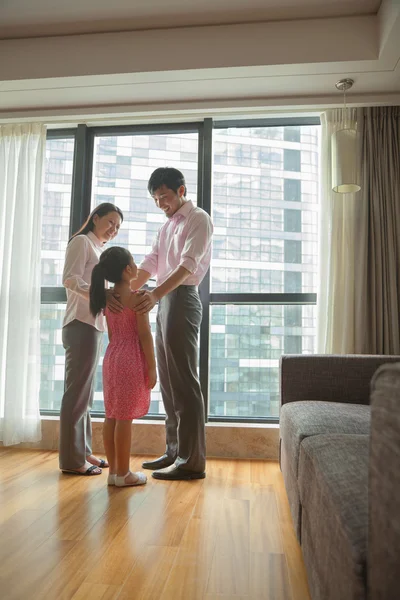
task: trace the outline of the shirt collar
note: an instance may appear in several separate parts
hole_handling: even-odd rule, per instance
[[[103,248],[104,244],[105,243],[102,243],[92,231],[90,231],[87,233],[87,237],[93,242],[95,246],[99,248]]]
[[[192,201],[189,200],[184,202],[183,206],[173,215],[173,218],[178,217],[187,218],[187,217],[193,209],[193,205]]]

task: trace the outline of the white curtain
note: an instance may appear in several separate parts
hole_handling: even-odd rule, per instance
[[[331,144],[332,133],[343,127],[343,110],[328,110],[321,115],[322,132],[321,145],[321,194],[319,238],[319,284],[317,304],[317,353],[355,353],[355,288],[362,271],[357,268],[357,208],[358,194],[340,194],[332,191]],[[357,116],[356,109],[351,109],[347,111],[346,127],[357,128],[356,120]]]
[[[40,358],[40,260],[41,236],[41,211],[46,135],[46,129],[42,124],[0,125],[0,343],[0,440],[5,446],[23,442],[35,442],[41,439],[41,432],[39,408]]]

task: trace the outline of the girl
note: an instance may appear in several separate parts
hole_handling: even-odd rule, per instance
[[[59,462],[62,472],[80,475],[100,475],[102,471],[101,467],[108,467],[107,463],[92,455],[91,443],[92,435],[90,411],[93,401],[93,381],[98,362],[105,323],[104,316],[93,317],[89,309],[89,292],[92,270],[98,262],[104,246],[116,236],[123,220],[123,214],[119,208],[109,203],[102,203],[95,208],[81,228],[70,239],[67,247],[62,281],[67,293],[67,303],[62,332],[62,339],[66,355],[64,395],[61,402]],[[109,290],[107,303],[114,306],[115,300]]]
[[[131,281],[137,278],[137,267],[129,251],[121,247],[113,247],[102,253],[99,263],[93,270],[90,291],[90,311],[95,318],[104,308],[108,327],[109,343],[103,362],[103,383],[106,418],[104,423],[103,434],[104,445],[110,469],[108,484],[120,487],[146,484],[147,477],[141,472],[134,473],[130,472],[131,425],[132,419],[144,416],[148,412],[150,401],[150,390],[156,385],[156,372],[154,351],[148,314],[140,315],[133,311],[135,304],[135,293],[131,291]],[[120,313],[112,313],[106,306],[105,280],[115,284],[114,291],[125,309]]]

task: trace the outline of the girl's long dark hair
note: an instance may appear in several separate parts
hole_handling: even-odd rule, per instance
[[[100,218],[112,212],[118,213],[121,218],[121,222],[123,222],[123,213],[118,207],[111,203],[106,202],[100,204],[91,212],[89,216],[85,222],[77,232],[73,234],[69,240],[69,242],[75,237],[79,235],[85,235],[90,232],[94,230],[94,223],[93,219],[95,215],[98,215]]]
[[[114,246],[104,251],[101,255],[99,263],[95,266],[92,272],[89,296],[90,304],[90,312],[95,318],[106,306],[106,299],[105,280],[113,283],[117,283],[121,281],[124,269],[130,264],[132,257],[129,251],[122,247]]]

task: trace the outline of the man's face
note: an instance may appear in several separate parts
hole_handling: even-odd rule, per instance
[[[163,185],[154,192],[152,196],[156,204],[164,213],[169,219],[180,209],[183,204],[183,197],[185,189],[183,185],[175,192],[167,187],[164,183]]]

